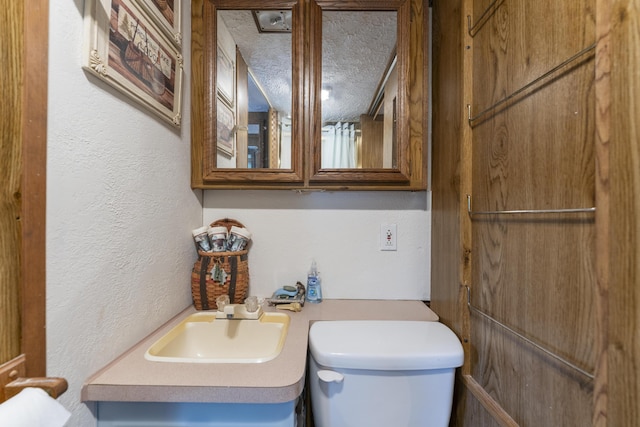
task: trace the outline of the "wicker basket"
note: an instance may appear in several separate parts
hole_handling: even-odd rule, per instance
[[[194,305],[197,310],[208,310],[217,309],[216,298],[222,295],[229,295],[230,303],[242,303],[247,296],[249,284],[248,250],[234,252],[208,252],[198,251],[199,256],[193,267],[191,279],[191,286]],[[230,231],[231,226],[244,227],[238,221],[226,218],[212,222],[211,226],[225,226]],[[220,275],[216,278],[214,272],[215,268],[223,270],[224,282],[220,281]]]

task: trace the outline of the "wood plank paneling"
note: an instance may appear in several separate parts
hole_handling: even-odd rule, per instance
[[[361,136],[362,134],[359,161],[361,162],[357,167],[368,168],[383,168],[383,147],[384,142],[383,138],[384,128],[384,122],[381,120],[376,120],[367,115],[360,115]]]
[[[602,0],[602,8],[610,7],[610,14],[602,17],[609,20],[610,32],[607,41],[610,55],[603,59],[611,61],[610,66],[610,139],[606,138],[607,125],[606,120],[599,129],[605,136],[601,141],[609,146],[609,179],[607,183],[610,187],[610,238],[608,302],[608,345],[607,349],[608,369],[608,426],[626,426],[637,425],[640,418],[640,178],[640,83],[640,0]],[[605,101],[598,106],[609,107]]]
[[[592,213],[580,214],[473,217],[472,304],[534,342],[590,373],[595,371],[596,353],[594,346],[598,333],[593,315],[596,288],[595,255],[595,221]],[[594,60],[591,51],[508,102],[473,122],[473,191],[473,211],[587,208],[595,206]],[[507,98],[594,42],[594,19],[591,2],[502,2],[473,37],[473,81],[482,83],[473,85],[472,117]],[[591,422],[593,391],[593,381],[482,318],[472,316],[472,347],[478,351],[470,371],[478,383],[521,425],[587,425]]]
[[[473,365],[473,377],[498,404],[521,426],[587,426],[591,423],[592,391],[592,380],[565,366],[511,334],[475,315],[471,318],[473,345],[476,355]]]
[[[473,304],[518,330],[526,332],[528,337],[544,345],[593,372],[595,361],[595,320],[592,315],[595,287],[595,231],[593,214],[532,215],[515,217],[491,216],[474,219],[473,249],[474,257]],[[473,148],[473,210],[546,209],[591,207],[595,205],[595,188],[593,61],[589,61],[569,75],[561,78],[475,128]],[[546,104],[550,108],[537,108]]]
[[[482,404],[483,409],[490,414],[492,419],[497,421],[498,424],[504,427],[515,427],[518,425],[501,406],[500,407],[497,403],[482,386],[475,381],[471,375],[463,375],[462,380],[466,388],[473,395],[473,399]]]
[[[505,0],[491,10],[483,24],[474,34],[473,41],[474,70],[473,75],[474,81],[483,83],[474,85],[472,109],[476,112],[484,110],[546,72],[595,42],[595,33],[594,0],[578,1],[545,1],[525,2]],[[474,2],[474,17],[481,16],[484,10],[484,2]],[[477,10],[481,4],[483,9]]]
[[[480,402],[469,389],[465,387],[463,393],[464,402],[466,403],[463,411],[455,413],[455,417],[450,424],[451,427],[464,427],[468,426],[479,427],[508,427],[496,420],[493,416]]]
[[[600,237],[594,213],[511,216],[473,216],[467,235],[465,191],[472,195],[473,211],[494,210],[588,208],[596,206],[596,70],[595,31],[595,0],[519,2],[506,0],[462,0],[458,2],[438,1],[434,2],[433,143],[433,196],[432,307],[459,335],[465,344],[466,360],[461,372],[473,375],[465,382],[458,377],[453,425],[509,425],[509,417],[520,425],[590,425],[593,420],[595,394],[593,376],[601,373],[604,316],[596,266]],[[460,286],[471,287],[471,304],[547,350],[542,350],[472,311],[471,317],[460,300]],[[449,119],[464,110],[468,103],[473,121]],[[547,75],[548,71],[578,54],[573,61]],[[550,355],[548,351],[578,367],[574,369]],[[467,16],[474,27],[468,36]],[[606,390],[602,408],[606,415]],[[456,267],[441,264],[456,261]],[[464,331],[467,320],[471,330]]]
[[[440,320],[451,328],[460,336],[463,331],[460,297],[461,288],[459,271],[463,252],[459,219],[460,213],[461,177],[461,133],[463,113],[462,106],[462,88],[459,83],[462,78],[462,38],[461,0],[435,2],[433,9],[433,68],[432,75],[433,101],[432,118],[433,122],[432,145],[432,213],[431,308],[440,315]]]
[[[597,282],[597,297],[595,307],[596,324],[600,331],[595,344],[597,354],[596,377],[594,383],[594,399],[593,426],[602,427],[607,426],[609,382],[608,377],[608,328],[609,318],[608,295],[610,284],[610,261],[611,257],[610,226],[610,162],[609,155],[611,120],[611,8],[609,0],[596,0],[596,36],[597,40],[596,53],[595,87],[596,97],[595,118],[596,132],[595,139],[597,160],[596,165],[596,198],[598,206],[596,214],[597,254],[596,262]]]
[[[0,219],[0,364],[7,362],[20,354],[20,320],[21,246],[21,227],[20,218],[21,212],[22,140],[21,115],[15,113],[22,111],[23,65],[24,42],[23,37],[23,2],[9,2],[0,14],[0,37],[3,41],[0,45],[0,61],[3,65],[4,78],[0,80],[0,91],[3,95],[2,110],[0,117],[0,127],[2,138],[0,149]]]
[[[48,15],[49,5],[47,0],[34,0],[29,3],[28,13],[25,13],[24,2],[9,2],[0,13],[0,32],[3,42],[0,47],[0,62],[3,66],[3,78],[0,84],[0,91],[3,95],[0,118],[2,141],[0,145],[0,364],[24,352],[26,356],[26,375],[41,376],[45,374],[46,360],[45,307],[45,276],[46,152],[48,42]]]

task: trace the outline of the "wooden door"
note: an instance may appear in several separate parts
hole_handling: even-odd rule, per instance
[[[640,288],[640,147],[637,124],[640,120],[639,52],[640,0],[575,0],[523,2],[480,0],[435,0],[433,12],[433,44],[432,309],[462,338],[466,360],[459,374],[451,426],[526,426],[551,425],[636,426],[640,409],[640,343],[638,339]],[[503,214],[469,215],[466,194],[473,195],[472,211],[527,209],[587,208],[595,202],[596,211],[545,216],[540,213],[515,217]]]
[[[3,77],[0,81],[0,91],[4,99],[0,106],[0,124],[2,139],[0,150],[0,400],[4,400],[4,385],[19,376],[44,376],[46,371],[45,326],[45,212],[48,33],[48,0],[32,0],[28,2],[16,1],[6,2],[0,10],[0,60],[3,70]]]

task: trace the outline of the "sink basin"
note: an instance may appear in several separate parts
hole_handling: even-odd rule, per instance
[[[182,321],[149,347],[145,354],[145,358],[152,361],[192,363],[261,363],[274,359],[281,351],[285,341],[289,324],[289,316],[283,313],[265,313],[257,320],[216,318],[216,312],[200,312],[189,315]]]

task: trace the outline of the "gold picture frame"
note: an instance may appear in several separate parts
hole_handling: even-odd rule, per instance
[[[168,38],[136,0],[85,0],[85,23],[86,41],[83,53],[83,68],[174,126],[181,127],[181,102],[183,75],[183,58],[175,43]]]

